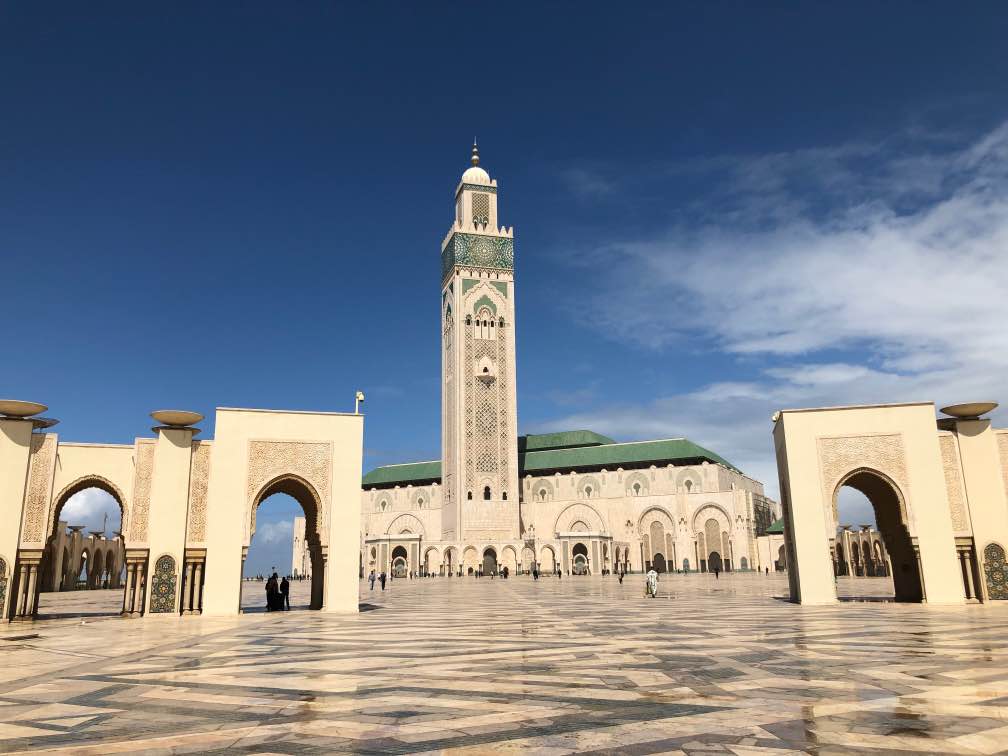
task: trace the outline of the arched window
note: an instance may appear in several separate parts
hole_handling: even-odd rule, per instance
[[[541,501],[545,501],[546,500],[547,492],[545,488],[539,490],[539,496]]]
[[[634,493],[635,496],[639,496],[641,491],[641,486],[639,482],[635,482],[633,485],[633,489]]]
[[[424,500],[423,497],[419,497],[417,501],[418,503],[418,509],[422,509],[424,504]]]
[[[471,490],[467,492],[467,500],[472,500],[473,498],[472,492]]]
[[[387,502],[383,500],[380,504],[380,508],[383,513],[385,511],[387,506]]]
[[[691,480],[687,479],[684,484],[685,489],[688,494],[691,490],[693,484]]]
[[[507,499],[507,492],[505,491],[503,492],[502,493],[502,500],[506,501]]]
[[[585,496],[586,498],[590,498],[592,494],[592,487],[590,486],[586,486],[584,490]]]
[[[483,490],[483,499],[488,502],[491,498],[491,491],[490,486],[485,486]]]

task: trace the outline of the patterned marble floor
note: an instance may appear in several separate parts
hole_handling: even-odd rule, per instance
[[[782,600],[787,583],[780,575],[667,576],[658,599],[645,599],[639,575],[619,584],[615,578],[399,580],[383,592],[361,585],[362,613],[348,618],[303,611],[249,614],[236,619],[174,618],[135,621],[91,616],[0,625],[0,752],[71,752],[75,754],[233,752],[246,753],[571,752],[648,754],[915,753],[988,754],[1008,750],[1008,606],[932,607],[860,602],[822,608],[796,606]],[[866,579],[843,590],[868,597],[886,592],[885,582]],[[253,604],[262,587],[251,583],[247,600]]]

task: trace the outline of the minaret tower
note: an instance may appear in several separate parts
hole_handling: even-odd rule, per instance
[[[455,219],[442,245],[442,478],[443,484],[442,539],[447,540],[470,540],[517,539],[520,535],[517,440],[515,361],[514,249],[513,228],[498,227],[497,183],[479,164],[478,148],[474,141],[470,168],[465,171],[455,191]]]

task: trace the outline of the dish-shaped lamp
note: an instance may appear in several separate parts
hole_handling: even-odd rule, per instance
[[[941,408],[941,412],[946,415],[960,419],[966,419],[977,418],[982,415],[992,411],[999,406],[997,402],[974,402],[952,405]]]
[[[45,405],[39,403],[17,400],[4,399],[6,400],[0,400],[0,414],[12,417],[23,418],[27,418],[45,411],[49,408]]]
[[[163,425],[173,427],[184,427],[193,425],[203,420],[204,416],[199,413],[181,410],[160,410],[150,413],[152,418]]]

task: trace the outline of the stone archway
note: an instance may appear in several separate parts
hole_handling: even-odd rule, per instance
[[[305,526],[304,541],[308,549],[311,566],[311,595],[309,608],[315,610],[323,609],[325,590],[325,579],[327,555],[320,536],[320,514],[322,507],[322,500],[314,486],[302,477],[292,474],[283,474],[272,479],[263,485],[258,494],[254,497],[250,512],[249,539],[242,557],[243,568],[240,574],[244,574],[244,562],[247,549],[255,535],[257,513],[260,506],[264,501],[275,494],[284,494],[291,497],[300,505],[305,517]]]
[[[498,568],[497,551],[492,547],[488,547],[483,551],[482,570],[484,575],[492,575],[496,573]]]
[[[401,545],[397,545],[392,551],[391,556],[391,573],[393,578],[403,578],[407,577],[409,569],[408,557],[408,553],[405,547]]]
[[[834,503],[841,487],[848,486],[861,492],[870,502],[875,513],[876,523],[893,565],[893,581],[895,600],[899,602],[920,602],[924,597],[917,558],[906,520],[906,507],[901,493],[894,482],[883,473],[867,468],[859,468],[841,478],[832,494]],[[855,568],[863,573],[868,567],[861,563],[862,551],[855,542],[851,547],[851,555]]]
[[[121,614],[140,614],[143,608],[142,588],[146,580],[146,558],[134,563],[134,578],[128,592],[113,573],[115,565],[125,559],[124,523],[128,520],[127,500],[120,487],[101,474],[85,474],[63,486],[50,502],[45,543],[37,569],[39,577],[35,586],[34,615],[41,618],[68,616],[60,592],[76,589],[81,581],[85,590],[101,590],[107,586],[114,590],[122,590],[121,594],[97,594],[86,613],[92,616],[111,616]],[[114,501],[119,513],[120,525],[117,534],[110,538],[84,533],[71,522],[69,532],[61,532],[60,523],[68,505],[72,507],[76,497],[90,491],[101,491]]]

